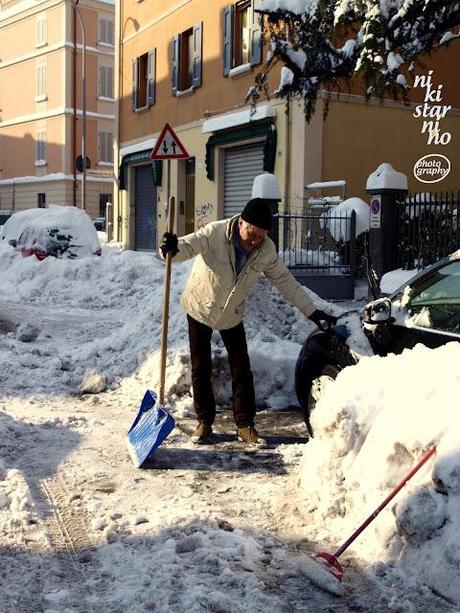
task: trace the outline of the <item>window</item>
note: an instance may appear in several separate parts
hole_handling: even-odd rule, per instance
[[[38,47],[43,46],[47,44],[47,21],[46,16],[41,16],[37,18],[36,25],[36,46]]]
[[[132,64],[132,110],[134,111],[147,108],[155,103],[156,89],[156,50],[154,49],[142,55],[133,59]]]
[[[99,132],[99,138],[100,162],[113,164],[113,134],[110,132]]]
[[[37,130],[36,137],[36,165],[42,165],[46,163],[47,150],[46,135],[46,130],[42,129]]]
[[[46,208],[46,194],[44,193],[37,193],[37,207],[40,208]]]
[[[99,216],[105,218],[106,216],[106,205],[108,202],[112,202],[112,194],[108,193],[101,193],[99,196]]]
[[[187,91],[195,88],[201,86],[202,80],[202,21],[191,28],[173,37],[172,48],[172,87],[173,95],[177,95],[181,92]]]
[[[436,330],[460,333],[460,261],[454,261],[435,271],[420,283],[412,288],[407,308],[413,325],[430,328]]]
[[[262,32],[258,15],[255,11],[255,4],[257,0],[242,0],[235,4],[227,6],[224,10],[223,19],[223,50],[224,72],[225,76],[231,75],[231,70],[243,66],[252,66],[261,63],[262,59]]]
[[[113,68],[108,66],[99,66],[99,97],[113,99]]]
[[[114,45],[114,34],[113,21],[106,19],[99,19],[99,35],[98,42],[111,45]]]
[[[46,100],[46,92],[47,68],[46,64],[39,64],[36,68],[36,96],[35,101],[41,101]]]

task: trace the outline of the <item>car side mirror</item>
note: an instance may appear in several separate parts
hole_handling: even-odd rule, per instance
[[[363,322],[370,324],[380,324],[389,322],[391,318],[391,303],[390,299],[386,298],[382,298],[371,302],[366,305],[363,310]]]
[[[8,244],[14,248],[16,248],[17,244],[17,240],[15,239],[10,239],[8,242]]]

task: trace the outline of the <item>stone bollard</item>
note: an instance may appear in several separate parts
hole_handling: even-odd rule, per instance
[[[374,172],[369,175],[366,185],[366,191],[371,195],[370,206],[369,251],[371,265],[377,275],[379,282],[384,273],[398,268],[398,235],[400,212],[400,202],[405,199],[408,190],[407,175],[397,171],[388,163],[382,163]]]

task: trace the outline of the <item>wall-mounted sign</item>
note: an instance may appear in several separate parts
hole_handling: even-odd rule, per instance
[[[372,197],[370,208],[370,228],[379,229],[381,226],[381,198],[380,194]]]
[[[186,159],[190,157],[185,148],[182,144],[171,126],[167,123],[166,123],[150,155],[150,159],[154,160],[169,159]]]

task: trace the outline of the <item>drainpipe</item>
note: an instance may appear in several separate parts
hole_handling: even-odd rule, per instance
[[[284,192],[284,196],[285,212],[288,212],[288,201],[290,190],[290,157],[291,135],[291,118],[290,113],[291,111],[290,100],[291,99],[287,98],[285,107],[285,173]]]
[[[120,103],[123,93],[123,66],[124,44],[123,40],[124,30],[122,26],[123,14],[123,2],[115,2],[115,39],[117,42],[115,53],[115,58],[114,73],[118,76],[116,77],[115,104],[115,117],[116,115],[115,125],[116,135],[115,133],[114,164],[113,172],[115,180],[113,188],[114,190],[113,199],[117,205],[112,207],[112,217],[113,225],[112,230],[114,234],[113,238],[118,241],[122,241],[121,208],[122,192],[119,188],[120,148]]]
[[[77,48],[76,31],[76,18],[75,11],[72,9],[72,29],[73,43],[72,66],[72,90],[73,112],[72,125],[71,168],[73,168],[73,190],[72,203],[75,208],[76,205],[76,200],[77,178],[75,162],[76,158],[76,122],[77,118],[76,99],[76,52]]]
[[[285,108],[285,167],[284,196],[284,214],[290,212],[290,207],[288,206],[288,202],[290,190],[290,164],[291,128],[291,119],[290,115],[291,109],[289,97],[287,98]],[[287,244],[287,232],[286,220],[283,220],[282,248],[286,250]]]

